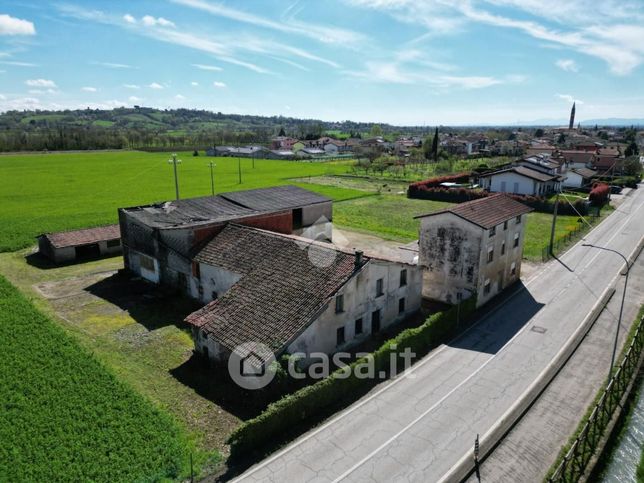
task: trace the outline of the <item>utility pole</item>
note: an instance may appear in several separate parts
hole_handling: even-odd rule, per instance
[[[476,437],[474,447],[474,459],[475,471],[475,475],[479,483],[481,480],[480,471],[479,452],[480,454],[479,434],[477,434]]]
[[[554,257],[555,256],[554,249],[554,241],[556,222],[558,209],[559,199],[559,193],[557,193],[553,212],[553,218],[551,230],[550,242],[549,247],[550,255]]]
[[[214,175],[214,167],[216,167],[216,165],[214,162],[210,161],[208,165],[210,167],[211,187],[211,191],[213,197],[215,194]]]
[[[168,160],[168,164],[173,164],[174,177],[175,183],[175,187],[176,199],[179,200],[179,186],[178,181],[177,164],[179,164],[183,161],[177,159],[177,155],[178,154],[174,153],[172,155],[172,159]]]
[[[239,184],[242,184],[242,180],[241,163],[241,157],[238,156],[238,174]]]

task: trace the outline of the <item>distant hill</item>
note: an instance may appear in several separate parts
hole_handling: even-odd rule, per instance
[[[602,118],[600,119],[584,119],[576,120],[575,124],[579,123],[583,126],[592,126],[596,125],[601,126],[626,127],[635,126],[644,126],[644,118]],[[567,126],[569,121],[568,119],[560,118],[561,119],[543,118],[530,121],[519,121],[513,125],[528,126]]]

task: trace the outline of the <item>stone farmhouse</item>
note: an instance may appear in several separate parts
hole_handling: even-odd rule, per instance
[[[532,209],[501,193],[484,198],[456,205],[441,211],[418,216],[421,220],[419,239],[419,264],[425,271],[425,295],[432,299],[454,304],[475,295],[477,299],[476,307],[481,306],[510,285],[519,281],[525,232],[526,216]]]
[[[194,289],[193,296],[208,305],[187,317],[186,321],[192,328],[196,351],[208,357],[216,364],[224,364],[234,349],[243,344],[262,344],[276,355],[299,352],[307,354],[314,352],[333,353],[359,343],[370,335],[400,321],[419,310],[421,302],[422,278],[420,269],[416,264],[367,256],[359,251],[345,250],[335,246],[298,237],[231,223],[197,251],[192,263],[191,285]],[[311,361],[306,358],[300,362],[304,365]]]
[[[296,234],[331,241],[332,200],[323,196],[294,186],[281,186],[269,188],[229,193],[212,196],[171,201],[149,205],[118,209],[125,267],[132,272],[150,281],[177,287],[188,294],[193,292],[189,285],[193,251],[202,243],[210,239],[231,222],[262,228],[285,234]]]

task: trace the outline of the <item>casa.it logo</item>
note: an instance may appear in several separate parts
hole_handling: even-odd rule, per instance
[[[271,382],[275,375],[272,364],[276,360],[273,353],[265,344],[254,342],[247,342],[236,347],[228,359],[228,370],[231,377],[236,384],[245,389],[254,390],[264,388]]]

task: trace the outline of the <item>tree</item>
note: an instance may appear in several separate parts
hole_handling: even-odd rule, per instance
[[[432,143],[432,155],[435,162],[438,160],[438,152],[439,140],[438,127],[436,127],[434,137]]]
[[[383,131],[380,125],[379,124],[375,124],[371,127],[370,132],[370,136],[373,137],[380,137],[383,135]]]
[[[543,137],[544,133],[544,130],[542,128],[538,128],[535,132],[535,137],[539,138]]]
[[[283,125],[280,129],[278,136],[286,136],[286,134]]]
[[[624,153],[626,157],[634,156],[639,154],[639,150],[638,145],[634,142],[636,141],[631,141],[627,148],[626,148]]]
[[[426,160],[431,160],[432,158],[432,151],[433,139],[431,135],[427,135],[427,136],[423,141],[422,145],[423,155]]]
[[[629,176],[641,176],[643,169],[638,156],[634,154],[633,156],[627,157],[624,162],[624,173]]]

